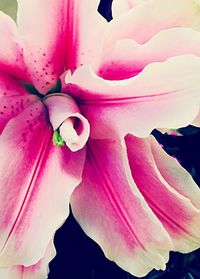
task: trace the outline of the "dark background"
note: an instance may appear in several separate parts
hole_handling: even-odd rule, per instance
[[[103,253],[97,244],[85,235],[71,214],[70,215],[66,222],[57,232],[55,238],[55,244],[57,252],[57,255],[50,264],[50,270],[49,279],[130,279],[137,278],[122,270],[115,264],[104,257]],[[165,149],[170,155],[174,155],[191,174],[198,185],[200,185],[200,129],[190,126],[179,131],[184,135],[176,137],[178,136],[163,135],[159,132],[155,130],[153,134],[159,142],[163,144]],[[164,279],[168,278],[181,279],[200,279],[200,250],[195,251],[195,252],[185,255],[177,253],[172,253],[165,272],[152,271],[148,276],[142,278],[149,279],[154,279],[159,278]],[[112,18],[110,8],[112,0],[105,0],[100,2],[99,11],[108,21]]]

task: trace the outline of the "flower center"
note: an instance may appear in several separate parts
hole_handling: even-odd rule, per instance
[[[84,146],[88,139],[90,130],[89,124],[86,118],[81,114],[79,109],[74,99],[69,96],[65,94],[59,93],[53,93],[55,94],[50,94],[45,97],[43,101],[48,110],[49,115],[49,119],[54,131],[53,137],[53,141],[56,146],[62,147],[63,145],[67,145],[70,150],[74,152],[80,150]]]
[[[87,141],[89,134],[90,129],[88,121],[82,116],[78,107],[74,99],[66,94],[60,93],[61,89],[61,83],[59,80],[55,87],[50,90],[46,95],[42,95],[30,84],[25,83],[24,85],[29,92],[30,93],[38,96],[43,103],[47,108],[50,122],[54,131],[53,136],[53,142],[55,146],[61,147],[65,145],[72,151],[76,151],[80,149],[84,146]]]

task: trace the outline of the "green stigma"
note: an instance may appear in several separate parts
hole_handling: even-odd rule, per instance
[[[53,142],[55,146],[61,147],[65,145],[65,142],[61,136],[58,129],[54,131],[53,138]]]

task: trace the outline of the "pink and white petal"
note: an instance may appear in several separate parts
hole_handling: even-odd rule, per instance
[[[186,193],[190,192],[189,188],[184,195],[180,192],[184,192],[186,181],[181,187],[180,185],[185,176],[181,178],[176,178],[172,171],[172,176],[170,179],[170,174],[171,166],[169,170],[165,168],[165,175],[170,183],[170,186],[159,171],[159,161],[155,162],[153,154],[152,155],[151,145],[148,140],[134,137],[131,134],[125,137],[129,162],[133,178],[140,192],[153,211],[170,235],[175,247],[175,251],[184,252],[190,252],[200,247],[200,237],[199,233],[200,227],[200,211],[192,204],[193,200],[193,195],[192,191],[197,192],[200,196],[200,190],[195,188],[193,184],[191,191],[191,195]],[[182,168],[180,167],[179,175],[181,175]],[[176,191],[180,186],[182,191]],[[166,167],[165,162],[162,164]],[[178,185],[175,184],[179,181]]]
[[[152,269],[165,269],[165,263],[168,261],[169,251],[172,247],[170,238],[164,228],[152,212],[138,190],[131,176],[125,149],[119,141],[109,140],[91,140],[88,145],[87,153],[87,157],[84,169],[82,183],[73,191],[71,202],[73,214],[85,232],[100,245],[106,255],[109,259],[114,261],[123,269],[139,277],[144,276]]]
[[[80,184],[85,155],[85,149],[79,152],[73,153],[65,146],[59,148],[53,145],[52,136],[53,131],[48,122],[48,118],[45,106],[41,102],[37,101],[8,123],[0,138],[0,157],[4,159],[0,163],[0,232],[0,266],[22,265],[26,266],[35,264],[42,258],[49,243],[58,227],[62,224],[68,215],[70,195],[76,186]]]
[[[28,93],[22,85],[14,78],[4,73],[0,72],[0,135],[9,120],[17,115],[23,111],[26,107],[30,105],[30,103],[37,101],[37,97]]]
[[[4,268],[0,268],[0,274],[1,278],[6,279],[46,279],[48,275],[49,271],[48,265],[51,260],[55,257],[56,253],[53,243],[50,243],[46,251],[44,256],[40,261],[33,265],[29,266],[15,266]]]
[[[166,60],[171,57],[188,54],[192,54],[200,57],[200,32],[189,28],[182,28],[173,28],[161,31],[151,38],[147,43],[141,44],[129,39],[118,41],[111,47],[102,51],[102,54],[94,61],[93,66],[94,70],[97,74],[105,79],[114,80],[119,80],[129,78],[136,75],[142,71],[144,67],[151,63],[156,62],[161,62]]]
[[[72,72],[78,67],[83,64],[87,63],[91,63],[95,53],[99,48],[101,44],[101,37],[103,38],[102,34],[105,30],[108,23],[105,20],[97,11],[100,0],[72,0],[68,1],[68,11],[67,18],[68,23],[66,31],[67,37],[67,53],[66,68],[71,70]]]
[[[149,142],[152,154],[154,160],[158,170],[167,183],[180,194],[185,197],[188,198],[197,209],[200,209],[200,190],[196,183],[193,180],[190,174],[180,165],[176,159],[168,155],[152,136],[148,139]]]
[[[86,65],[78,69],[72,76],[68,73],[66,77],[67,89],[69,94],[79,98],[79,106],[83,115],[87,118],[90,124],[92,138],[112,138],[121,134],[122,137],[128,133],[143,137],[147,136],[154,128],[176,128],[185,126],[192,122],[199,110],[200,94],[199,71],[200,73],[200,58],[191,55],[178,56],[161,63],[154,63],[150,64],[138,75],[130,79],[119,81],[113,81],[105,80],[99,77],[92,71],[91,67]]]
[[[82,116],[78,107],[75,101],[69,96],[61,93],[62,94],[52,94],[46,97],[43,103],[48,107],[49,119],[54,130],[58,130],[61,136],[70,150],[73,151],[77,151],[83,148],[88,140],[90,131],[90,127],[87,119]]]
[[[22,80],[28,80],[27,73],[23,57],[23,50],[20,44],[16,23],[7,15],[0,11],[0,36],[4,42],[0,44],[0,71],[3,71],[9,73],[9,74],[17,77]]]
[[[111,21],[107,28],[107,33],[105,37],[105,46],[110,47],[115,41],[127,38],[135,40],[139,43],[143,43],[147,41],[154,35],[163,29],[167,29],[175,27],[189,27],[200,31],[200,5],[199,1],[193,0],[153,0],[151,1],[146,1],[142,4],[138,5],[133,9],[129,11],[123,15]]]
[[[67,15],[67,9],[68,1],[62,0],[43,0],[42,2],[39,0],[31,1],[33,0],[18,0],[18,9],[17,20],[19,31],[23,44],[25,61],[31,77],[32,82],[40,93],[45,93],[55,85],[64,68],[66,60],[66,37]]]
[[[146,0],[113,0],[112,5],[112,14],[113,18],[115,18],[123,14],[136,6],[136,5],[141,4],[145,1],[148,1]]]
[[[103,20],[97,12],[98,0],[77,1],[53,0],[37,1],[27,0],[18,0],[18,19],[19,31],[24,43],[24,50],[25,60],[32,78],[32,81],[38,90],[42,93],[46,93],[51,87],[55,85],[59,77],[63,72],[66,67],[72,70],[85,61],[89,62],[92,55],[91,53],[97,45],[97,39],[104,26],[102,19]],[[35,15],[37,15],[37,21],[35,21]]]

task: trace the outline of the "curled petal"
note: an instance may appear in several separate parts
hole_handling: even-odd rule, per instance
[[[37,97],[28,93],[22,85],[15,79],[11,77],[4,73],[0,73],[0,135],[9,120],[17,115],[23,111],[29,105],[37,100]]]
[[[94,71],[98,73],[97,74],[105,79],[112,80],[120,80],[133,77],[139,73],[149,64],[155,62],[162,62],[172,57],[176,56],[194,54],[192,55],[200,56],[200,32],[189,28],[180,28],[180,27],[161,31],[150,39],[147,43],[141,44],[129,39],[118,41],[111,47],[101,52],[103,53],[97,57],[93,64]]]
[[[86,233],[99,244],[108,258],[114,261],[121,267],[134,275],[141,277],[146,275],[151,269],[165,269],[165,264],[168,260],[169,252],[172,246],[169,236],[161,224],[152,212],[138,190],[131,176],[125,149],[119,141],[109,140],[91,140],[88,145],[87,153],[87,157],[84,169],[82,183],[75,190],[72,195],[71,203],[74,216]]]
[[[130,38],[140,43],[143,43],[147,41],[154,35],[160,31],[166,29],[177,27],[190,27],[197,30],[200,30],[200,5],[199,1],[193,0],[154,0],[150,1],[146,1],[142,4],[138,5],[133,9],[111,21],[107,28],[107,33],[105,37],[105,46],[109,47],[118,40]]]
[[[139,190],[152,210],[162,223],[170,235],[175,247],[175,251],[184,252],[190,252],[200,247],[200,237],[199,233],[200,227],[200,212],[199,208],[200,194],[200,190],[190,177],[186,180],[187,174],[177,162],[173,162],[174,159],[171,159],[160,150],[162,148],[154,141],[138,138],[129,135],[125,137],[129,162],[133,178]],[[151,146],[153,144],[153,151],[152,153]],[[158,158],[161,154],[162,157]],[[154,158],[156,155],[156,161]]]
[[[24,265],[19,266],[15,266],[4,268],[0,268],[0,274],[1,278],[6,279],[46,279],[48,275],[49,271],[48,265],[50,261],[54,258],[56,253],[55,250],[53,243],[51,242],[47,248],[45,254],[42,259],[37,262],[36,264],[29,266],[22,266]]]
[[[6,126],[0,138],[0,157],[4,159],[0,161],[0,222],[0,267],[9,267],[13,265],[22,265],[27,266],[36,264],[44,255],[45,251],[55,232],[64,221],[68,215],[70,195],[76,186],[80,183],[85,156],[85,149],[73,154],[66,146],[58,147],[53,145],[52,137],[53,132],[49,123],[46,109],[42,103],[38,101],[29,106],[21,113],[10,121]]]
[[[71,151],[76,151],[83,148],[87,141],[89,136],[90,131],[90,127],[88,122],[86,118],[81,115],[78,107],[74,100],[70,96],[63,94],[58,94],[54,95],[52,94],[47,97],[44,102],[48,109],[49,113],[50,121],[53,127],[54,131],[58,130],[61,136]]]
[[[80,68],[71,76],[68,74],[66,78],[67,87],[69,94],[79,98],[79,105],[83,114],[88,120],[90,124],[92,138],[112,138],[120,134],[123,136],[129,133],[142,137],[146,136],[155,128],[175,128],[185,126],[192,122],[199,110],[200,92],[199,74],[200,70],[200,58],[191,55],[184,55],[175,57],[161,63],[154,63],[147,65],[140,74],[132,78],[120,81],[113,81],[105,80],[99,77],[86,65]]]
[[[23,80],[28,80],[28,76],[23,57],[23,50],[21,45],[20,44],[19,36],[18,34],[17,27],[14,21],[7,15],[0,11],[0,37],[2,38],[2,42],[0,45],[0,70],[6,72]]]

